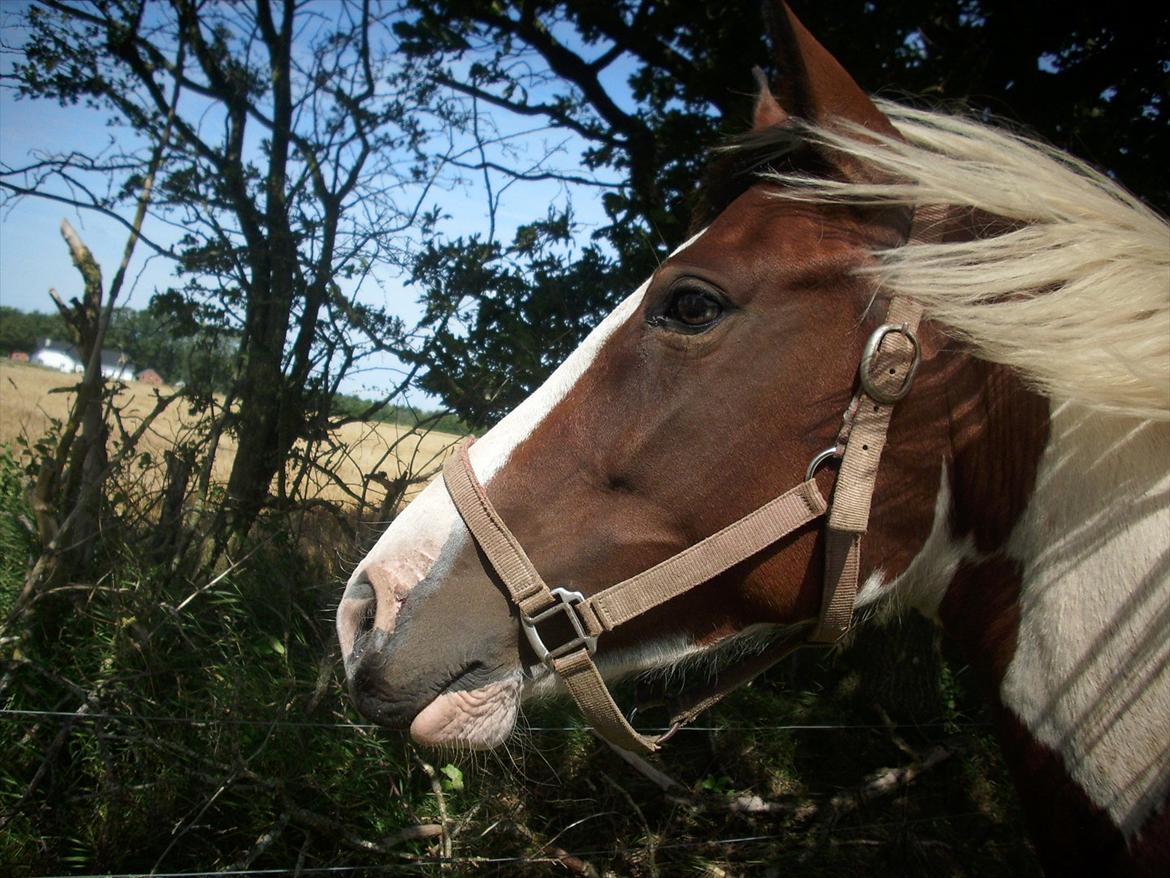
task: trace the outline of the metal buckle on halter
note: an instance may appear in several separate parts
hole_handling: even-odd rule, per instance
[[[876,329],[867,341],[862,356],[859,372],[861,387],[875,401],[885,404],[893,404],[906,396],[910,389],[921,358],[921,350],[919,342],[915,334],[906,323],[900,324],[883,324]],[[899,333],[910,342],[912,349],[910,364],[901,386],[892,392],[881,388],[870,372],[873,359],[878,352],[885,336],[892,333]]]
[[[582,593],[561,588],[554,588],[549,591],[557,599],[556,603],[530,617],[523,614],[520,617],[521,626],[539,661],[550,667],[553,660],[583,647],[591,655],[595,652],[597,639],[587,635],[584,627],[574,607],[584,602],[585,598]],[[570,640],[551,649],[547,647],[537,629],[537,625],[555,616],[562,612],[567,618],[576,636]]]

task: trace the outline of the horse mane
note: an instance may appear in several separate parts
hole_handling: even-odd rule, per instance
[[[1040,392],[1112,414],[1170,421],[1170,228],[1164,219],[1112,180],[1076,158],[1036,140],[965,117],[880,101],[878,105],[905,138],[902,142],[855,126],[817,127],[795,123],[803,139],[818,150],[867,169],[866,180],[817,173],[792,163],[794,132],[789,124],[754,133],[720,151],[758,169],[755,175],[783,187],[782,197],[804,201],[912,207],[940,203],[990,220],[973,239],[914,244],[878,251],[872,264],[862,269],[884,294],[908,296],[921,302],[926,316],[982,358],[1010,366]],[[769,149],[781,163],[768,161]]]

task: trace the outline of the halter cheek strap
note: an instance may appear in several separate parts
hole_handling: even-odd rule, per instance
[[[859,388],[845,414],[834,452],[841,460],[825,534],[825,573],[820,618],[808,641],[814,644],[835,644],[849,629],[858,588],[861,537],[867,529],[875,483],[894,405],[909,394],[922,355],[917,333],[923,310],[918,301],[898,296],[891,301],[884,323],[869,336],[859,366]],[[950,209],[944,204],[929,204],[915,210],[908,239],[915,244],[935,244],[941,240]]]
[[[870,336],[859,367],[859,390],[845,414],[836,446],[815,458],[802,483],[716,533],[647,570],[590,596],[564,588],[549,588],[492,505],[473,470],[466,442],[444,463],[443,476],[453,503],[519,611],[521,626],[536,655],[562,681],[593,728],[613,744],[631,751],[650,753],[677,730],[734,689],[740,687],[803,645],[832,645],[849,629],[858,584],[861,536],[867,528],[874,485],[893,405],[908,393],[921,355],[916,334],[922,308],[906,298],[892,301],[885,323]],[[691,694],[673,714],[668,732],[653,739],[634,730],[612,698],[592,658],[599,636],[710,580],[826,514],[825,583],[820,615],[805,638],[782,640],[721,673],[712,684]],[[916,212],[910,240],[934,242],[945,209],[928,207]],[[842,460],[830,508],[813,479],[817,465],[833,456]],[[569,625],[570,637],[549,645],[548,625],[558,619]]]

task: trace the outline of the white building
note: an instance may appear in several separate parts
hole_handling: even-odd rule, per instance
[[[30,363],[68,373],[83,372],[85,367],[80,361],[77,349],[73,346],[46,339],[42,345],[35,350],[30,358]]]
[[[84,373],[85,366],[76,347],[72,345],[45,339],[41,346],[30,356],[30,363],[68,373]],[[104,350],[101,353],[101,369],[103,376],[111,380],[126,381],[133,380],[136,369],[123,352]]]

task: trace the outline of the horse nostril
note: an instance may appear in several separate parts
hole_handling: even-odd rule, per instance
[[[344,652],[353,659],[359,658],[364,649],[368,636],[373,627],[376,616],[377,603],[375,590],[364,574],[349,583],[338,608],[337,619],[338,633]]]
[[[376,603],[374,599],[369,599],[363,608],[357,622],[356,633],[358,637],[361,637],[369,632],[373,627],[376,614]]]

